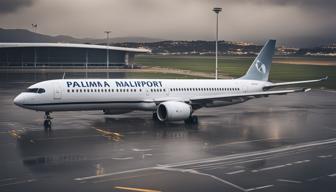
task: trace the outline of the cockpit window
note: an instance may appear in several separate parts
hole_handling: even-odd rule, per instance
[[[40,93],[40,94],[45,92],[45,89],[41,88],[29,88],[24,92],[35,93]]]
[[[24,92],[37,93],[38,92],[38,88],[29,88]]]
[[[45,89],[41,88],[39,88],[38,91],[38,93],[44,93],[45,91]]]

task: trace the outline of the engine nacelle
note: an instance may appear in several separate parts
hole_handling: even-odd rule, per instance
[[[160,121],[174,121],[185,120],[189,118],[192,112],[192,107],[189,105],[185,103],[176,101],[168,101],[160,104],[159,105],[157,108],[157,116]]]

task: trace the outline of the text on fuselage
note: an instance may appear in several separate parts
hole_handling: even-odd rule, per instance
[[[118,87],[162,87],[162,82],[160,81],[115,81],[115,86]],[[106,81],[67,81],[66,84],[68,88],[77,88],[96,87],[111,87],[111,85]]]

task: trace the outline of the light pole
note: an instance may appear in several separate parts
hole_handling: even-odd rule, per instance
[[[107,37],[106,41],[107,39],[106,45],[107,43],[106,49],[107,53],[106,64],[108,69],[109,67],[109,34],[112,32],[110,31],[104,31],[104,33],[106,33]]]
[[[214,9],[213,7],[213,10],[216,14],[216,54],[215,52],[216,56],[216,61],[215,74],[215,78],[217,81],[218,77],[218,18],[219,12],[223,11],[221,10],[223,9],[219,7],[215,7]]]
[[[37,31],[37,24],[31,24],[33,28],[33,32],[36,33]]]
[[[36,69],[37,65],[37,57],[36,59],[37,56],[36,51],[36,47],[34,47],[34,66]],[[37,31],[37,24],[31,24],[33,28],[33,32],[36,33]]]

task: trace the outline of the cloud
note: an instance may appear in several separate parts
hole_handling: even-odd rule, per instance
[[[19,9],[24,7],[28,7],[33,5],[33,0],[0,0],[0,14],[6,14],[10,13],[15,12]]]

